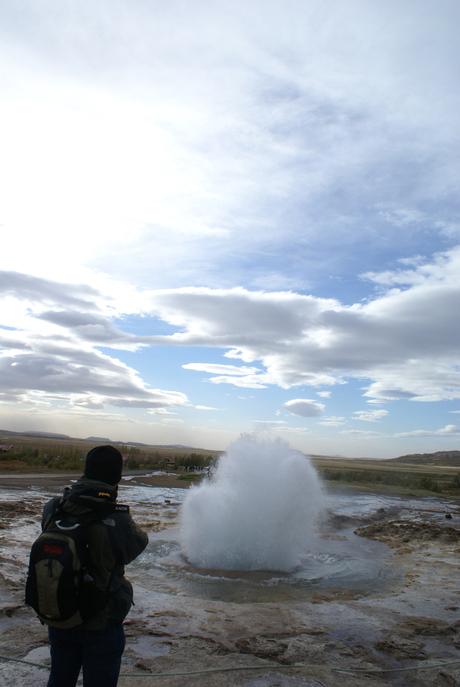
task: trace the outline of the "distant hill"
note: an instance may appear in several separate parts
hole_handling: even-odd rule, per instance
[[[106,442],[104,443],[109,444],[114,443],[108,438],[96,437],[92,436],[86,438],[85,441],[98,442]]]
[[[174,448],[179,449],[204,450],[206,449],[197,449],[191,446],[187,446],[178,444],[170,445],[160,445],[148,444],[140,442],[126,441],[113,441],[109,439],[105,438],[95,437],[89,437],[84,441],[92,441],[105,442],[111,444],[121,445],[131,447],[165,448],[170,449]]]
[[[97,443],[104,444],[119,445],[135,447],[143,447],[163,449],[184,449],[196,452],[201,452],[208,451],[212,453],[216,453],[216,449],[206,449],[178,444],[168,445],[160,445],[129,441],[114,441],[109,438],[97,437],[92,436],[82,439],[63,434],[53,433],[49,432],[31,431],[20,432],[9,430],[4,430],[0,429],[0,436],[11,437],[24,437],[46,439],[72,441]]]
[[[48,432],[34,431],[17,432],[13,431],[4,430],[0,430],[0,435],[15,436],[35,437],[40,438],[63,439],[69,440],[72,438],[68,435]]]
[[[439,451],[434,453],[416,454],[409,454],[392,459],[388,462],[396,462],[416,464],[424,464],[450,466],[460,466],[460,450],[453,450],[451,451]]]
[[[206,449],[200,448],[196,448],[191,446],[178,444],[173,444],[175,445],[159,445],[159,448],[168,448],[185,449],[197,451],[197,450],[201,451],[208,450]]]

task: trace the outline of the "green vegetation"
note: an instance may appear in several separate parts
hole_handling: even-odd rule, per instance
[[[29,446],[20,446],[14,447],[7,452],[0,452],[0,469],[4,471],[9,471],[13,469],[19,470],[24,467],[37,469],[59,471],[82,471],[83,456],[81,452],[77,447],[70,445],[51,445],[45,449],[37,447],[33,448]],[[15,466],[9,466],[12,462]]]
[[[391,460],[380,460],[311,456],[312,461],[322,478],[329,483],[381,492],[410,493],[421,496],[430,494],[456,498],[460,498],[460,463],[457,451],[405,456]],[[14,444],[8,452],[0,452],[0,472],[83,472],[86,453],[102,441],[20,436],[0,436],[0,444]],[[157,446],[133,446],[118,444],[117,448],[126,456],[124,470],[164,470],[182,473],[180,478],[192,483],[202,481],[206,471],[190,472],[189,468],[199,466],[205,468],[217,459],[221,452],[216,451],[202,452],[185,448]]]
[[[422,495],[426,493],[455,497],[460,496],[460,474],[447,467],[443,470],[438,464],[428,471],[430,467],[422,463],[418,468],[414,465],[396,466],[391,465],[391,461],[373,461],[350,461],[342,458],[343,468],[322,466],[320,461],[315,461],[319,473],[326,482],[337,483],[381,491],[391,491],[417,494]],[[358,462],[364,464],[358,467]]]
[[[0,444],[14,444],[9,451],[0,451],[0,472],[83,472],[86,453],[99,443],[91,441],[79,440],[62,440],[59,444],[48,438],[16,437],[12,440],[8,437],[0,437]],[[185,471],[194,466],[207,467],[218,456],[219,452],[200,453],[180,448],[173,451],[169,447],[129,446],[119,444],[115,446],[126,456],[124,470],[160,470]]]
[[[185,473],[180,476],[179,479],[193,483],[195,482],[198,483],[202,481],[206,475],[206,473],[199,472],[201,473]]]
[[[448,466],[456,466],[460,467],[460,451],[456,450],[450,451],[439,451],[434,453],[418,454],[412,454],[401,456],[391,460],[394,462],[410,463],[419,465],[424,464]]]
[[[125,468],[130,470],[137,469],[151,469],[180,470],[189,469],[190,467],[201,466],[205,467],[213,461],[214,457],[209,455],[194,453],[184,455],[178,454],[163,456],[157,451],[151,454],[140,454],[139,450],[136,453],[132,451],[128,453],[129,449],[121,452],[129,455],[125,462]],[[169,456],[175,461],[172,464],[168,459]]]

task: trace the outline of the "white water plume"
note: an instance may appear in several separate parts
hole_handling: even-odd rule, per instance
[[[323,498],[320,480],[309,459],[299,452],[291,449],[283,440],[259,441],[254,437],[245,435],[234,442],[220,459],[214,476],[189,490],[182,507],[181,520],[181,544],[184,555],[193,565],[203,568],[238,570],[265,570],[290,571],[296,567],[312,536],[315,520],[321,508]]]

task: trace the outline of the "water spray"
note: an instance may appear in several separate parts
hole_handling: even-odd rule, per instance
[[[181,518],[181,549],[188,561],[197,567],[233,570],[266,570],[287,572],[295,569],[313,534],[315,521],[322,507],[323,497],[320,480],[314,468],[307,457],[280,439],[259,441],[255,436],[242,435],[220,458],[213,478],[191,487],[183,504]]]

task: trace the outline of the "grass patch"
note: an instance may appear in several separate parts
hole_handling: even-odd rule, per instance
[[[386,461],[352,460],[343,459],[342,461],[326,462],[315,461],[315,465],[324,481],[331,485],[347,486],[382,493],[390,493],[411,494],[417,496],[433,495],[457,498],[460,496],[460,475],[450,467],[419,465],[389,465]]]
[[[91,440],[78,440],[61,438],[57,439],[30,437],[17,435],[12,436],[0,434],[0,444],[12,444],[11,448],[7,452],[0,451],[0,473],[23,472],[45,473],[78,472],[83,473],[86,455],[88,451],[101,443],[110,443],[103,440],[99,442]],[[212,464],[221,452],[214,451],[204,452],[175,447],[133,446],[113,443],[125,457],[124,469],[129,470],[143,469],[182,470],[192,467],[204,468]]]
[[[80,467],[72,469],[57,469],[59,468],[54,469],[45,465],[31,465],[23,461],[16,460],[0,461],[0,473],[8,474],[11,473],[26,474],[30,473],[39,474],[56,473],[61,472],[65,473],[70,472],[82,473],[81,465]]]
[[[366,491],[378,494],[386,494],[405,495],[419,497],[431,496],[435,495],[440,498],[456,498],[460,497],[460,492],[450,494],[446,491],[438,492],[432,492],[428,490],[413,488],[414,487],[409,488],[400,486],[375,483],[355,482],[342,482],[323,480],[326,485],[332,487],[340,486],[341,489],[353,489],[362,491]]]
[[[197,474],[181,474],[179,478],[179,480],[181,480],[189,482],[196,482],[194,483],[201,482],[205,477],[204,473],[199,475]]]

